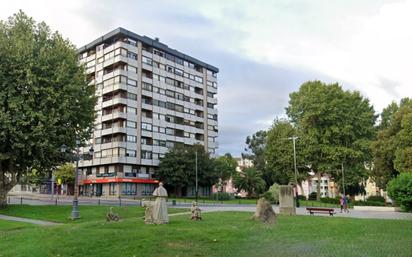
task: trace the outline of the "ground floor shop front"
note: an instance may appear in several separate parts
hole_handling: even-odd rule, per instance
[[[148,179],[137,179],[115,178],[108,179],[99,179],[83,180],[80,187],[80,195],[102,197],[100,196],[109,197],[111,196],[116,197],[121,196],[140,197],[151,196],[154,190],[158,184],[158,180]]]

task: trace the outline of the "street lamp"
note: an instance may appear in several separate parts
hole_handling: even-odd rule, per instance
[[[198,199],[198,159],[197,148],[195,151],[195,181],[196,179],[195,184],[196,203],[197,205]]]
[[[296,207],[297,207],[301,206],[299,205],[298,190],[298,182],[297,177],[298,173],[297,173],[296,156],[296,139],[298,139],[298,137],[295,136],[287,138],[293,141],[294,160],[294,164],[295,180],[295,184],[296,188],[295,192],[296,198]]]
[[[75,172],[74,194],[72,206],[71,219],[76,219],[80,218],[80,216],[78,208],[78,172],[78,165],[80,158],[80,144],[81,144],[80,140],[77,136],[76,139],[75,144],[76,142],[75,159],[76,163]],[[69,148],[65,145],[61,145],[61,151],[62,153],[66,152],[67,148]],[[90,156],[93,156],[94,151],[93,147],[91,147],[88,152]]]

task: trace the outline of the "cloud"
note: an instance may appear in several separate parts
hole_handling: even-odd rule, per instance
[[[412,22],[412,1],[357,0],[337,1],[306,0],[300,1],[279,0],[275,1],[257,0],[253,1],[233,0],[229,1],[213,0],[200,2],[189,0],[117,1],[113,0],[61,1],[44,0],[32,1],[14,0],[1,7],[0,16],[2,20],[21,9],[38,21],[44,21],[80,47],[115,28],[120,26],[142,35],[156,37],[169,46],[220,68],[218,96],[220,153],[230,152],[238,156],[243,149],[245,137],[259,130],[268,128],[276,116],[284,116],[290,93],[297,90],[304,81],[319,79],[328,83],[339,82],[345,89],[358,90],[369,98],[378,112],[391,102],[412,94],[410,70],[412,57],[412,31],[409,26]]]

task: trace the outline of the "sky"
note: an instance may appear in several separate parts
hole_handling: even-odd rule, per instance
[[[244,151],[246,137],[260,130],[269,128],[276,117],[284,118],[290,92],[297,91],[302,83],[309,80],[321,80],[327,83],[337,82],[346,90],[358,90],[369,100],[378,114],[390,103],[412,95],[412,14],[412,1],[352,0],[278,0],[274,1],[260,0],[203,1],[193,0],[172,0],[130,1],[80,0],[60,1],[46,0],[28,1],[14,0],[1,4],[0,19],[4,20],[21,9],[37,21],[45,21],[53,30],[57,30],[79,48],[119,26],[141,35],[156,37],[169,46],[219,68],[218,80],[219,144],[219,154],[228,152],[237,157]]]

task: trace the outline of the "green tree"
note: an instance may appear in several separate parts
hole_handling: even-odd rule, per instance
[[[388,107],[384,109],[381,115],[381,121],[376,139],[371,146],[372,152],[374,157],[373,162],[372,176],[380,188],[385,188],[388,182],[395,177],[401,172],[412,172],[412,100],[408,98],[405,98],[400,101],[399,105],[395,103],[391,103]]]
[[[242,171],[238,173],[234,176],[233,181],[234,185],[237,189],[239,191],[243,190],[247,192],[249,197],[255,197],[260,193],[264,191],[266,186],[265,182],[262,178],[262,173],[255,168],[253,167],[251,168],[246,168]]]
[[[395,200],[395,202],[401,206],[403,208],[408,211],[412,211],[412,173],[402,173],[397,177],[391,180],[388,184],[388,193],[391,198]]]
[[[365,165],[371,158],[369,147],[371,141],[374,137],[374,124],[376,119],[373,108],[367,99],[363,98],[358,91],[344,91],[337,83],[333,84],[325,84],[319,81],[310,81],[303,84],[298,91],[290,94],[289,106],[286,108],[287,114],[294,125],[299,132],[301,145],[305,146],[300,150],[305,158],[305,163],[317,176],[319,181],[323,172],[330,173],[337,182],[341,179],[341,174],[340,167],[343,162],[346,171],[345,182],[360,183],[361,181],[351,180],[349,176],[355,174],[364,179],[367,175]],[[320,183],[318,183],[317,190],[317,198],[320,199]]]
[[[236,159],[233,158],[230,153],[226,153],[225,155],[218,157],[215,161],[216,169],[219,175],[219,183],[221,184],[229,179],[236,173],[237,163]],[[223,190],[222,185],[220,185],[218,190]]]
[[[71,163],[66,163],[59,167],[58,167],[54,173],[56,179],[60,179],[63,184],[74,184],[75,176],[74,177],[75,172],[75,168],[73,164]]]
[[[267,131],[261,130],[246,138],[246,143],[247,147],[244,149],[246,153],[242,153],[242,157],[252,160],[254,167],[258,170],[262,172],[262,177],[265,181],[267,185],[273,184],[273,177],[270,171],[266,170],[266,161],[265,157],[267,137]]]
[[[295,183],[294,159],[293,146],[293,142],[290,138],[298,135],[298,132],[289,121],[282,119],[275,119],[274,123],[267,133],[267,141],[265,154],[267,175],[271,176],[270,181],[280,184],[285,185],[290,182]],[[296,148],[298,175],[298,184],[301,184],[302,181],[306,179],[309,171],[303,158],[300,141],[296,140]]]
[[[95,115],[94,108],[96,101],[94,94],[94,86],[89,86],[83,67],[78,65],[78,57],[75,47],[56,32],[52,33],[45,23],[36,24],[34,20],[21,11],[5,21],[0,21],[0,143],[0,206],[5,205],[7,193],[25,174],[33,169],[39,171],[40,175],[50,171],[64,161],[59,150],[61,145],[66,144],[70,149],[74,149],[76,135],[83,141],[90,137],[92,125]]]
[[[195,186],[196,166],[195,157],[197,151],[198,167],[198,186],[211,186],[217,183],[220,175],[219,171],[216,168],[215,160],[211,158],[209,154],[205,152],[204,147],[200,145],[190,146],[182,146],[178,145],[165,154],[165,156],[160,162],[159,167],[156,172],[156,176],[159,180],[164,182],[166,186],[172,189],[175,195],[179,196],[183,195],[181,190],[189,186]]]

